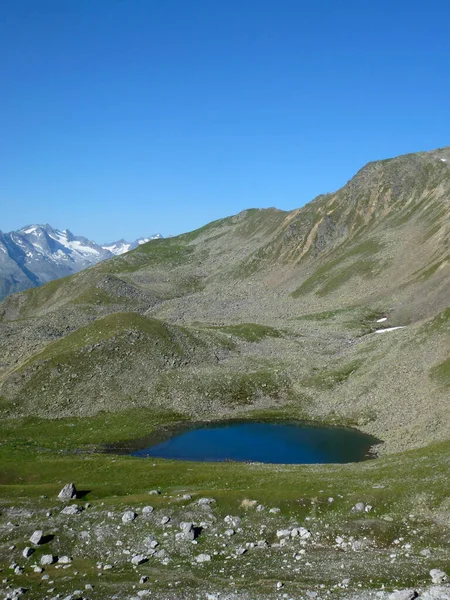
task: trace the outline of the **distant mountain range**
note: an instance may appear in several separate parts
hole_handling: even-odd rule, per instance
[[[76,236],[67,229],[61,231],[45,223],[45,225],[28,225],[18,230],[7,233],[0,232],[0,301],[10,294],[43,284],[55,279],[77,272],[98,262],[127,252],[153,239],[158,239],[164,237],[159,233],[146,238],[141,238],[132,242],[122,240],[101,245],[82,236]]]

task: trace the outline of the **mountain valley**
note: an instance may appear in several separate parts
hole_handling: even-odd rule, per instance
[[[56,564],[47,568],[58,592],[67,594],[94,580],[98,598],[170,597],[245,598],[395,598],[396,589],[439,594],[428,586],[443,584],[450,565],[448,555],[450,512],[448,485],[450,447],[450,147],[368,163],[339,191],[322,195],[303,207],[289,212],[273,209],[250,209],[179,236],[130,245],[122,241],[94,249],[100,259],[87,269],[79,260],[70,275],[7,297],[0,305],[0,528],[7,541],[0,541],[0,563],[11,562],[9,546],[22,550],[26,538],[47,518],[56,553],[73,555],[73,566],[62,572]],[[381,440],[376,460],[350,465],[263,465],[252,463],[186,463],[102,454],[102,445],[138,438],[174,423],[218,421],[229,419],[295,421],[354,427]],[[87,505],[66,526],[55,495],[70,480],[86,492]],[[40,574],[13,572],[14,583],[39,594],[47,585]],[[54,241],[75,252],[92,244],[65,231]],[[188,543],[179,533],[187,520],[203,531]],[[230,535],[223,531],[228,516],[239,515]],[[146,549],[143,539],[151,532],[159,545]],[[120,519],[124,510],[134,511],[133,524]],[[442,578],[428,576],[430,569],[442,570]],[[152,511],[143,512],[152,490]],[[300,525],[310,532],[292,534]],[[142,553],[142,563],[129,561]],[[26,515],[18,527],[9,525]]]

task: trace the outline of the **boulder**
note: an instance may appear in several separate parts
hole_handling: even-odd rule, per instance
[[[40,561],[41,566],[44,566],[53,564],[55,561],[55,557],[51,554],[44,554],[46,555],[42,555]]]
[[[64,508],[61,512],[61,514],[68,515],[75,515],[80,514],[84,510],[82,506],[76,504],[72,504],[65,507]]]
[[[22,551],[22,556],[25,558],[29,558],[33,553],[34,551],[35,550],[29,547],[24,547],[26,548]]]
[[[32,535],[30,538],[30,542],[35,545],[38,545],[42,543],[44,536],[44,535],[42,530],[36,530]]]
[[[276,532],[276,536],[279,538],[283,538],[288,537],[291,535],[291,530],[287,529],[281,529]]]
[[[447,581],[447,576],[445,572],[439,569],[432,569],[429,573],[433,583],[436,584],[442,583],[446,581]]]
[[[241,522],[241,518],[237,516],[235,516],[227,515],[224,519],[225,523],[226,523],[232,527],[234,528],[238,528],[240,526]]]
[[[195,560],[199,563],[203,563],[211,561],[211,556],[208,554],[199,554],[201,555],[197,555]]]
[[[131,560],[131,563],[134,565],[139,565],[144,563],[148,561],[148,559],[146,556],[142,555],[134,555]]]
[[[145,515],[149,515],[149,514],[153,513],[154,509],[152,506],[145,506],[142,510],[142,514]]]
[[[127,523],[129,523],[135,520],[137,516],[137,515],[134,511],[128,510],[129,511],[125,511],[122,517],[122,522],[126,524]]]
[[[414,590],[410,590],[406,589],[407,590],[401,590],[395,591],[388,596],[388,600],[413,600],[418,597],[418,593]]]
[[[67,501],[73,499],[77,497],[77,491],[74,484],[72,483],[68,483],[63,487],[58,495],[58,499],[62,501]]]

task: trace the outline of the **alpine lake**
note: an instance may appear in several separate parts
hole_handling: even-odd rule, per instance
[[[124,443],[110,445],[106,449],[107,453],[126,454],[138,457],[207,462],[222,462],[226,461],[283,464],[315,464],[360,462],[374,457],[373,447],[380,443],[378,439],[354,429],[341,427],[321,427],[299,422],[265,422],[231,421],[232,422],[200,423],[163,428],[146,437]]]

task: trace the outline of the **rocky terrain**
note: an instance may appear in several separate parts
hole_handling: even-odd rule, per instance
[[[178,237],[155,240],[75,274],[7,298],[0,306],[0,559],[6,596],[21,587],[30,597],[155,598],[377,598],[395,600],[418,597],[447,599],[450,499],[448,494],[450,410],[450,148],[369,163],[339,191],[320,196],[304,207],[291,212],[251,209]],[[172,423],[229,418],[299,420],[356,427],[382,440],[376,460],[353,465],[292,466],[227,463],[202,465],[101,454],[102,445],[141,437]],[[56,497],[62,485],[73,478],[81,491],[67,512]],[[44,543],[31,544],[32,532],[43,531]],[[121,520],[131,510],[130,523]],[[198,504],[201,497],[215,500]]]

